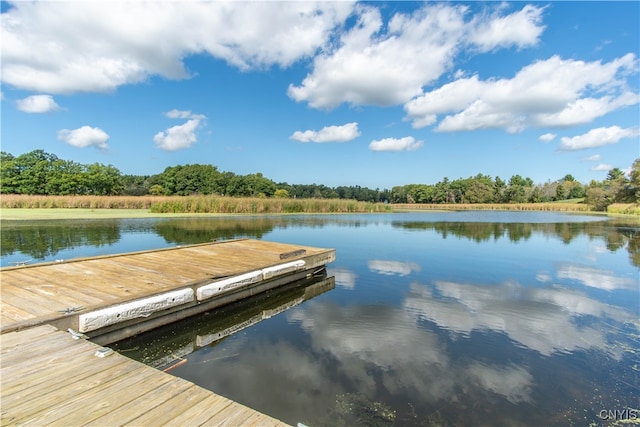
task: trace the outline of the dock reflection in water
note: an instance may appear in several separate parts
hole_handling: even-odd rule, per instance
[[[215,345],[224,339],[249,327],[290,309],[335,287],[335,277],[324,277],[295,282],[245,300],[219,308],[198,316],[157,329],[111,345],[113,349],[150,366],[167,371],[187,363],[189,355],[203,348]]]

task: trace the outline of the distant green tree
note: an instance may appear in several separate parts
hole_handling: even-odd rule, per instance
[[[556,190],[556,195],[555,199],[558,200],[565,200],[566,196],[565,188],[562,183],[561,183],[557,185]]]
[[[535,186],[532,191],[531,194],[530,198],[530,202],[535,203],[539,203],[543,201],[543,196],[541,188],[539,186]]]
[[[0,154],[0,193],[7,194],[18,193],[18,182],[17,182],[19,175],[16,163],[15,158],[12,154],[2,151]]]
[[[606,181],[615,181],[625,179],[625,175],[623,171],[619,168],[616,167],[608,171],[607,178],[606,176]]]
[[[501,203],[505,201],[505,194],[506,186],[507,186],[504,180],[503,180],[498,176],[495,177],[493,188],[494,186],[494,189],[495,201]]]
[[[469,178],[464,195],[464,201],[467,203],[492,203],[496,201],[496,195],[494,189],[494,183],[491,177],[479,174],[472,178]]]
[[[124,175],[120,178],[122,178],[123,190],[123,194],[128,195],[136,196],[140,196],[145,195],[150,193],[150,188],[153,184],[150,176],[128,175]]]
[[[454,203],[455,199],[451,191],[451,184],[448,177],[444,177],[443,180],[438,182],[435,186],[433,200],[434,203]]]
[[[524,203],[529,201],[529,194],[531,193],[533,185],[533,181],[529,178],[523,178],[519,175],[515,175],[510,178],[507,188],[504,193],[505,202],[510,203]]]
[[[149,194],[156,196],[165,194],[164,193],[164,190],[162,186],[158,184],[153,184],[149,189]]]
[[[85,168],[82,164],[58,159],[52,162],[45,187],[46,194],[55,195],[64,195],[87,194],[89,190]]]
[[[276,190],[276,186],[274,182],[268,178],[264,177],[262,173],[258,173],[254,174],[250,174],[244,177],[247,187],[251,196],[257,196],[261,194],[265,196],[269,197],[273,196]]]
[[[287,190],[283,189],[277,189],[274,193],[274,197],[277,198],[289,198],[289,194]]]
[[[569,187],[568,194],[568,198],[571,199],[584,198],[586,190],[584,185],[576,181],[572,182],[571,182]]]
[[[407,203],[407,197],[406,190],[405,186],[394,186],[391,190],[391,195],[390,202],[393,203]]]
[[[611,197],[610,196],[601,185],[591,185],[586,192],[585,202],[596,211],[606,211],[608,205],[612,203]]]
[[[632,203],[640,203],[640,157],[634,161],[634,162],[631,168],[630,175],[630,193],[632,196]]]
[[[85,176],[88,193],[98,195],[114,195],[121,194],[123,188],[120,171],[118,169],[111,165],[106,166],[99,163],[94,163],[86,167]]]
[[[39,149],[19,156],[15,158],[14,171],[16,173],[15,180],[16,187],[15,190],[18,194],[24,194],[43,195],[47,194],[47,181],[54,162],[58,160],[57,156],[46,152],[43,150]]]

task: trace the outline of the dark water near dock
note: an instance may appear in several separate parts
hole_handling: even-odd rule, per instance
[[[329,265],[326,278],[293,284],[281,290],[132,338],[112,346],[124,354],[179,376],[293,425],[300,422],[309,426],[568,425],[610,425],[617,420],[640,419],[640,225],[594,216],[528,212],[451,212],[364,215],[231,217],[73,221],[2,221],[1,266],[28,260],[38,262],[133,251],[243,237],[336,249],[337,261]]]

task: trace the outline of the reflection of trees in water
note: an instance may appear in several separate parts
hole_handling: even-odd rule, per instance
[[[215,217],[185,218],[166,220],[158,223],[155,231],[169,243],[182,244],[188,244],[201,243],[214,240],[220,240],[247,237],[260,239],[266,234],[277,228],[285,229],[290,227],[307,228],[320,228],[330,225],[349,227],[357,227],[369,225],[367,218],[358,219],[336,216],[277,216],[222,217]]]
[[[1,255],[5,256],[18,252],[40,259],[55,255],[62,250],[85,246],[91,246],[98,247],[111,245],[119,241],[121,237],[121,228],[118,221],[66,221],[46,222],[42,221],[16,224],[3,223],[0,238]]]
[[[261,238],[266,233],[272,231],[275,225],[273,220],[266,218],[257,218],[240,220],[209,218],[188,218],[176,220],[163,221],[157,224],[156,233],[164,238],[168,243],[185,244],[189,244],[200,243],[215,240],[223,240],[244,237]]]
[[[393,227],[416,231],[429,230],[437,231],[444,239],[450,236],[461,237],[480,242],[505,238],[513,242],[527,240],[534,234],[542,234],[546,236],[559,238],[563,243],[568,244],[579,236],[586,235],[590,239],[595,240],[602,239],[609,251],[615,251],[625,248],[629,253],[631,261],[634,266],[640,266],[640,229],[637,223],[630,225],[621,220],[560,223],[512,223],[490,222],[434,222],[412,221],[396,221],[392,222]]]
[[[203,243],[209,241],[247,237],[259,239],[277,228],[321,228],[329,225],[341,227],[356,228],[385,223],[386,219],[363,216],[275,216],[211,217],[160,219],[89,220],[82,221],[72,220],[20,222],[3,221],[0,239],[2,257],[19,252],[37,259],[42,259],[56,255],[59,251],[86,246],[100,247],[114,244],[121,239],[122,234],[133,233],[154,233],[164,238],[168,243],[183,244]],[[591,239],[603,239],[607,248],[613,252],[625,247],[629,252],[632,264],[640,267],[640,228],[637,223],[629,224],[619,220],[587,222],[551,223],[455,222],[391,221],[392,226],[409,230],[434,230],[445,238],[449,235],[468,238],[477,242],[506,238],[514,242],[528,239],[535,233],[556,237],[567,244],[580,235],[586,235]]]
[[[0,239],[2,257],[18,252],[36,259],[43,259],[54,256],[61,251],[87,246],[98,247],[112,245],[121,240],[123,234],[156,234],[164,238],[169,243],[182,244],[201,243],[214,240],[239,238],[244,237],[260,238],[275,228],[300,227],[323,227],[327,224],[343,223],[352,226],[356,221],[337,221],[333,218],[282,216],[257,216],[253,217],[217,217],[164,219],[160,218],[138,219],[86,220],[28,221],[3,221]]]

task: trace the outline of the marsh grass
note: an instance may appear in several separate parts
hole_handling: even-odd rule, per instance
[[[212,196],[60,196],[18,195],[2,195],[0,199],[0,207],[5,208],[37,209],[50,208],[103,209],[146,209],[153,213],[218,213],[235,214],[322,213],[353,213],[392,212],[391,206],[383,203],[371,203],[337,199],[301,199],[279,198],[244,198]]]
[[[590,212],[592,211],[589,205],[581,203],[512,203],[464,204],[393,204],[394,210],[491,210],[522,211],[542,211],[565,212]]]
[[[161,196],[146,196],[142,197],[134,196],[62,196],[28,195],[4,194],[0,196],[0,207],[5,208],[14,208],[33,209],[56,208],[97,209],[150,209],[153,204],[165,198]]]
[[[0,196],[0,208],[40,209],[125,209],[146,210],[152,213],[160,214],[164,213],[259,214],[305,213],[369,213],[417,210],[493,210],[526,211],[582,212],[593,212],[589,205],[575,202],[557,203],[481,204],[391,204],[359,202],[354,200],[334,199],[253,198],[242,198],[205,195],[183,196],[64,196],[18,195],[6,194]],[[606,212],[612,214],[640,215],[640,204],[611,204]]]
[[[616,203],[608,206],[607,209],[607,213],[612,214],[636,215],[640,216],[640,204],[636,203],[626,203],[628,204],[620,203]]]

